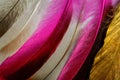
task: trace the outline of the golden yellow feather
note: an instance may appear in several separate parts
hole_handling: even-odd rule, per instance
[[[116,10],[115,13],[115,15],[113,19],[108,28],[105,40],[104,39],[104,44],[102,48],[100,49],[95,58],[94,62],[90,75],[90,80],[120,80],[120,5],[119,5]]]

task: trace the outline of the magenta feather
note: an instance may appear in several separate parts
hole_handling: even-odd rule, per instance
[[[85,4],[81,5],[83,6],[83,10],[80,18],[80,23],[85,24],[87,25],[84,25],[84,29],[80,32],[83,34],[80,35],[75,47],[74,50],[73,50],[71,55],[60,74],[58,78],[58,80],[70,80],[74,79],[74,78],[83,65],[89,54],[95,41],[97,35],[101,24],[102,19],[104,18],[104,14],[105,14],[107,8],[112,6],[110,0],[82,0],[80,1],[85,1]]]
[[[0,79],[3,80],[23,80],[28,78],[29,77],[39,69],[45,62],[55,50],[57,46],[61,40],[67,29],[69,25],[70,19],[71,21],[72,11],[72,0],[52,0],[50,6],[49,6],[47,11],[46,12],[45,17],[43,17],[44,20],[42,22],[41,21],[38,29],[28,41],[13,55],[6,59],[0,66]]]

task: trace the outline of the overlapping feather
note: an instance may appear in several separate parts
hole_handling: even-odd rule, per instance
[[[14,7],[12,7],[12,9],[7,14],[0,22],[0,35],[1,33],[0,38],[0,49],[1,49],[7,45],[19,35],[25,27],[26,24],[29,20],[32,14],[33,12],[34,14],[34,11],[39,0],[33,0],[35,1],[31,0],[18,0],[18,1]],[[4,32],[4,36],[3,34]]]
[[[78,42],[77,42],[75,47],[70,58],[69,58],[60,75],[58,78],[60,80],[69,80],[67,79],[71,80],[74,79],[75,76],[78,72],[82,66],[89,54],[96,38],[98,31],[100,27],[101,21],[103,17],[104,9],[105,11],[106,7],[110,7],[108,6],[112,4],[107,4],[110,2],[106,0],[85,0],[85,4],[82,6],[84,6],[83,9],[80,19],[80,23],[84,26],[86,27],[82,30],[81,34],[82,33],[83,34],[79,36]]]
[[[69,23],[71,19],[72,11],[72,0],[53,0],[50,5],[47,11],[46,12],[44,19],[40,24],[38,29],[28,41],[13,55],[5,60],[0,66],[0,78],[3,79],[14,79],[21,80],[25,79],[29,77],[39,69],[49,57],[54,51],[61,40],[68,27]],[[60,4],[62,5],[59,5]]]
[[[0,27],[1,25],[0,30],[0,38],[9,28],[9,26],[3,27],[2,28],[1,24],[4,20],[5,18],[16,5],[19,1],[20,0],[10,0],[12,1],[6,0],[0,0]]]
[[[42,18],[43,14],[43,9],[45,10],[45,8],[44,6],[40,4],[46,4],[44,3],[48,4],[45,2],[46,3],[41,2],[41,0],[36,4],[38,5],[35,5],[36,7],[30,18],[28,19],[24,26],[22,24],[21,27],[15,26],[16,27],[11,27],[2,37],[1,39],[0,37],[0,45],[1,45],[0,47],[4,47],[1,49],[0,50],[0,63],[2,63],[7,57],[12,55],[24,44],[27,39],[28,41],[28,37],[29,39],[30,37],[34,32],[38,26],[39,22]],[[6,41],[11,43],[7,44],[9,43],[6,43]],[[40,9],[42,7],[44,7],[44,8]],[[30,12],[28,11],[30,10],[26,11],[26,12]],[[31,8],[30,9],[32,12]],[[2,46],[4,45],[5,47]],[[21,29],[22,27],[22,31]],[[14,33],[14,37],[13,35]],[[34,7],[33,8],[34,10]]]
[[[74,36],[74,41],[69,46],[66,52],[67,54],[68,52],[70,56],[71,50],[72,52],[71,56],[68,60],[68,61],[64,67],[58,79],[61,80],[69,80],[73,79],[81,68],[88,57],[88,55],[89,55],[96,38],[98,31],[100,27],[101,21],[105,12],[108,7],[111,7],[111,2],[114,7],[119,0],[72,0],[52,0],[51,3],[51,4],[46,12],[45,16],[43,17],[43,21],[41,22],[40,23],[38,30],[34,34],[15,54],[11,56],[3,62],[0,66],[0,80],[16,79],[19,80],[26,79],[29,77],[39,69],[55,50],[60,42],[65,33],[67,29],[71,19],[73,15],[72,14],[72,7],[74,10],[74,19],[76,16],[76,22],[78,21],[80,25],[77,29],[76,33]],[[84,3],[80,5],[79,2],[83,2]],[[78,11],[80,11],[80,15],[78,15]],[[83,78],[81,75],[81,79],[86,79],[84,78]],[[61,69],[60,67],[59,71],[59,73]],[[67,57],[66,59],[69,57],[67,55]],[[66,60],[63,61],[65,63]],[[119,78],[117,74],[118,80]],[[72,48],[69,47],[72,46]],[[119,59],[119,57],[116,58]],[[111,72],[110,75],[112,75]],[[109,78],[108,76],[107,80]],[[46,78],[47,79],[50,77]]]
[[[31,78],[32,79],[40,80],[44,79],[48,79],[49,80],[49,79],[54,80],[56,80],[58,75],[59,75],[59,73],[61,69],[57,69],[56,71],[57,72],[52,75],[55,75],[51,77],[51,78],[47,76],[50,74],[57,68],[55,67],[59,67],[61,61],[64,65],[65,60],[66,61],[65,59],[63,63],[62,61],[63,59],[66,54],[68,58],[69,56],[70,55],[68,50],[70,46],[71,47],[74,46],[74,42],[75,42],[77,37],[76,36],[75,34],[79,32],[80,32],[81,28],[79,30],[79,24],[78,26],[80,15],[78,15],[82,13],[80,13],[81,11],[83,6],[81,5],[84,4],[84,1],[79,1],[79,2],[76,0],[74,0],[73,7],[72,18],[68,29],[62,40],[62,42],[61,40],[59,47],[58,45],[56,50],[48,60],[41,68],[41,69],[34,74]],[[70,49],[71,51],[71,48]]]
[[[114,2],[109,0],[107,0],[105,6],[105,10],[103,11],[105,11],[103,16],[105,16],[102,21],[100,29],[99,28],[99,33],[98,33],[93,46],[87,58],[82,66],[77,74],[74,79],[77,80],[81,79],[84,80],[88,79],[90,74],[90,72],[94,59],[94,58],[96,54],[103,45],[104,44],[104,40],[107,28],[108,28],[108,26],[113,18],[114,13],[113,15],[114,9],[112,8],[116,7],[116,5],[120,2],[118,0],[114,0]]]
[[[104,44],[102,48],[100,49],[95,58],[95,59],[90,75],[90,80],[120,80],[120,21],[119,23],[120,19],[120,4],[115,14],[114,18],[108,28],[105,40],[104,39]]]
[[[61,60],[54,69],[55,70],[51,70],[53,71],[44,79],[47,80],[57,80],[58,74],[59,76],[61,69],[62,71],[62,68],[65,64],[67,60],[71,54],[71,52],[73,49],[76,43],[76,41],[78,38],[78,34],[81,34],[81,32],[84,27],[83,25],[85,24],[81,25],[79,22],[79,20],[81,16],[80,14],[82,14],[83,6],[82,5],[86,2],[83,0],[74,0],[73,5],[73,15],[71,23],[72,25],[70,26],[75,27],[76,27],[76,29],[73,35],[71,42],[70,41],[69,45],[66,50],[64,54],[64,55]],[[66,43],[68,43],[67,41]]]

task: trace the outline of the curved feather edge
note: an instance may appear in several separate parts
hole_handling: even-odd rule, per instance
[[[90,0],[85,0],[85,5],[82,6],[84,6],[83,13],[81,16],[80,21],[81,24],[86,24],[83,26],[87,26],[83,29],[82,34],[82,36],[79,36],[79,38],[75,48],[74,49],[71,56],[68,60],[66,64],[61,72],[61,73],[58,78],[58,80],[68,80],[66,79],[72,80],[78,72],[83,65],[89,54],[95,41],[97,35],[100,27],[101,22],[104,17],[105,10],[111,6],[112,5],[107,3],[111,3],[107,0],[94,0],[88,1]]]
[[[68,27],[69,23],[71,19],[72,13],[72,0],[53,0],[52,2],[51,0],[51,5],[50,5],[46,14],[45,15],[44,20],[40,22],[39,28],[27,42],[13,55],[6,59],[0,66],[0,78],[8,80],[8,79],[12,79],[22,80],[26,79],[36,72],[45,62],[55,50],[57,46],[61,40]],[[59,5],[60,4],[62,5]]]
[[[108,28],[105,40],[103,41],[105,42],[103,46],[99,51],[96,56],[94,62],[90,75],[90,80],[95,80],[95,79],[99,80],[103,79],[101,80],[119,80],[120,78],[119,74],[120,75],[119,71],[120,73],[120,48],[119,44],[120,46],[119,39],[120,41],[119,37],[120,33],[120,27],[119,29],[120,23],[119,24],[120,17],[119,19],[120,15],[120,5],[119,5],[117,10],[115,11],[115,15],[111,23]]]

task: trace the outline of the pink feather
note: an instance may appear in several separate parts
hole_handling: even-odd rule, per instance
[[[85,22],[84,28],[81,33],[83,34],[79,35],[79,39],[78,39],[75,47],[70,57],[65,65],[58,78],[58,80],[73,80],[76,75],[83,65],[89,54],[95,41],[97,35],[101,24],[101,22],[103,18],[104,14],[106,11],[106,9],[112,6],[110,0],[82,0],[80,1],[85,1],[85,4],[81,5],[83,6],[83,10],[80,18],[80,23],[84,24]]]
[[[45,16],[42,18],[44,19],[40,24],[38,29],[28,41],[13,55],[6,59],[0,66],[0,79],[3,80],[3,79],[10,80],[23,80],[28,78],[29,77],[39,69],[45,62],[55,50],[57,46],[61,40],[67,29],[69,25],[70,19],[71,21],[72,11],[72,0],[52,0],[50,5],[47,10]]]

